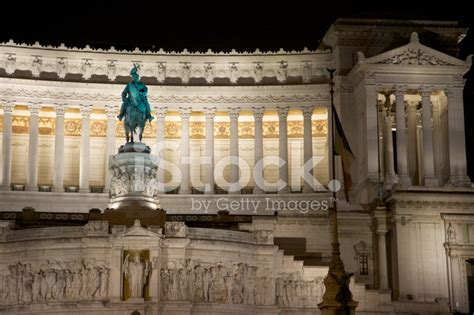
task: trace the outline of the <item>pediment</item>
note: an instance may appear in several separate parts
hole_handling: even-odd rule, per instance
[[[136,237],[155,238],[161,238],[161,235],[141,226],[140,221],[141,220],[135,220],[135,221],[134,225],[126,229],[118,234],[117,235],[118,238]]]
[[[405,45],[383,53],[366,59],[366,63],[373,64],[380,64],[424,66],[464,66],[466,62],[431,48],[420,43],[418,37],[418,33],[413,33],[409,44]]]

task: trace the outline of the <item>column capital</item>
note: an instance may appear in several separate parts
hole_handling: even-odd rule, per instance
[[[394,85],[393,90],[394,88],[394,93],[396,98],[404,98],[404,96],[406,93],[408,88],[407,85]]]
[[[54,109],[54,110],[56,114],[56,116],[63,116],[65,115],[66,105],[67,104],[55,104]]]
[[[106,105],[105,108],[106,115],[108,119],[115,119],[116,117],[117,111],[117,107],[113,105]]]
[[[231,120],[236,119],[238,119],[240,111],[240,107],[229,107],[228,109],[228,113]]]
[[[4,101],[2,106],[4,113],[9,114],[11,114],[12,113],[15,106],[15,103],[12,101]]]
[[[414,111],[416,111],[419,104],[419,101],[407,101],[407,112]]]
[[[311,118],[313,114],[314,110],[314,106],[310,105],[305,105],[307,106],[302,106],[301,108],[303,115],[303,117],[307,118]]]
[[[38,115],[41,108],[41,103],[37,102],[31,102],[27,104],[30,112],[30,115]]]
[[[86,105],[82,104],[78,107],[80,107],[80,112],[83,118],[88,117],[90,117],[90,115],[92,111],[92,105]]]
[[[431,95],[433,91],[433,86],[420,86],[419,89],[420,95],[421,93],[422,98],[429,98]]]
[[[289,110],[289,106],[278,106],[277,109],[279,118],[282,119],[282,118],[286,119],[288,115]]]
[[[390,124],[390,127],[392,125],[394,121],[394,117],[392,115],[388,114],[385,117],[385,122],[388,124]]]
[[[452,87],[446,87],[444,90],[444,92],[447,98],[449,99],[453,97],[453,94]]]
[[[264,106],[254,106],[256,107],[252,107],[254,119],[262,119],[264,114],[265,108]]]
[[[203,107],[204,111],[205,119],[214,119],[217,108],[215,107]]]
[[[154,108],[156,113],[157,119],[164,119],[168,110],[168,107],[164,106],[155,106],[155,108]]]
[[[179,107],[181,119],[187,119],[185,120],[189,119],[190,116],[192,111],[192,107]]]

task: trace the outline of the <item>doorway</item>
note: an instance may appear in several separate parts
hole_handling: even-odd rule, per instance
[[[466,262],[466,270],[467,278],[468,292],[469,306],[469,310],[471,314],[474,313],[474,259],[468,259]]]

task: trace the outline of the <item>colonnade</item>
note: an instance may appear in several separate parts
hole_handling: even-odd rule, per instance
[[[42,103],[30,103],[28,107],[30,114],[27,182],[26,190],[33,191],[38,191],[38,157],[39,113]],[[89,192],[90,152],[90,118],[92,110],[92,105],[80,105],[81,121],[81,138],[79,162],[79,192]],[[199,162],[205,164],[204,173],[204,193],[209,194],[215,193],[214,162],[214,120],[217,107],[204,107],[205,125],[205,158]],[[54,170],[52,191],[59,192],[64,191],[64,118],[67,105],[57,103],[54,107],[56,118],[55,133]],[[178,193],[185,194],[191,193],[190,174],[190,128],[189,119],[193,111],[192,107],[178,107],[181,120],[180,166],[182,177]],[[240,170],[238,166],[239,154],[239,135],[238,124],[241,107],[229,107],[227,110],[230,120],[229,154],[231,161],[228,192],[233,193],[240,193],[243,187],[239,187]],[[279,156],[282,162],[279,169],[279,179],[281,184],[278,189],[279,193],[289,193],[288,135],[287,120],[290,107],[286,106],[277,107],[279,122]],[[3,104],[3,169],[2,190],[11,190],[12,150],[12,113],[15,103],[9,102]],[[263,150],[263,120],[264,112],[275,108],[267,109],[262,106],[252,107],[254,122],[254,157],[256,163],[264,157]],[[313,151],[312,126],[311,122],[314,106],[305,106],[301,108],[304,120],[304,137],[303,142],[304,162],[311,160]],[[116,137],[115,122],[118,108],[106,105],[105,110],[107,118],[106,145],[106,152],[107,156],[115,154]],[[169,109],[164,106],[155,107],[157,155],[165,156],[160,151],[164,149],[165,133],[165,117]],[[304,192],[313,192],[313,177],[305,176]],[[161,167],[157,174],[158,182],[165,183],[165,174]],[[255,185],[253,193],[263,193],[266,189],[261,185]],[[255,170],[263,174],[263,162],[260,168]],[[109,180],[109,175],[106,171],[106,184]],[[108,191],[107,183],[104,191]],[[108,166],[108,158],[105,165]]]
[[[461,185],[465,182],[470,182],[467,176],[466,153],[464,139],[464,122],[462,102],[462,89],[448,88],[443,91],[447,100],[447,123],[443,125],[441,121],[440,103],[433,103],[433,96],[441,91],[429,86],[420,86],[415,89],[408,90],[407,86],[399,85],[388,91],[384,90],[378,91],[385,96],[385,102],[378,103],[379,136],[380,158],[383,163],[383,169],[385,184],[390,186],[396,183],[403,187],[418,185],[429,187],[436,187],[448,182],[453,185]],[[422,102],[407,102],[405,95],[414,93],[420,97]],[[393,116],[390,97],[393,93],[395,97],[395,110]],[[395,123],[396,131],[396,144],[395,147],[392,132]],[[443,173],[444,169],[443,165],[447,165],[446,177]],[[450,153],[443,154],[443,149]],[[396,148],[396,155],[393,149]],[[417,129],[421,129],[421,134]]]

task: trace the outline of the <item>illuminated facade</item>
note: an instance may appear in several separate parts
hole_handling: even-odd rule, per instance
[[[316,311],[324,289],[321,285],[331,253],[326,208],[331,205],[331,193],[327,191],[331,170],[330,99],[327,68],[336,68],[335,103],[356,160],[351,169],[353,184],[348,204],[340,194],[339,235],[345,270],[354,274],[351,289],[358,304],[358,313],[446,313],[456,310],[471,313],[468,288],[474,256],[474,191],[467,175],[462,91],[471,60],[456,59],[457,41],[466,31],[454,22],[357,20],[339,19],[331,26],[317,51],[238,52],[222,53],[167,52],[102,50],[17,44],[12,41],[0,44],[0,125],[1,139],[0,246],[1,297],[6,305],[0,312],[21,311],[16,304],[30,304],[28,311],[39,313],[50,310],[39,305],[50,300],[57,302],[59,311],[72,301],[90,312],[121,312],[130,296],[115,258],[121,255],[116,248],[140,248],[141,258],[155,264],[143,293],[149,304],[129,301],[129,311],[175,314],[202,314],[208,305],[216,315],[223,311],[296,314]],[[104,221],[93,221],[91,209],[109,207],[109,159],[125,141],[123,126],[117,119],[123,86],[128,82],[132,64],[139,64],[142,79],[147,85],[155,119],[145,129],[144,142],[152,148],[152,153],[167,161],[156,177],[164,185],[157,196],[169,220],[161,233],[151,228],[110,226]],[[9,268],[26,270],[32,263],[33,274],[54,269],[56,282],[51,280],[50,296],[44,297],[29,287],[8,296]],[[195,271],[209,267],[211,298],[204,289],[199,296],[163,288],[173,271],[205,276],[207,271]],[[86,288],[77,294],[65,284],[62,293],[54,293],[59,278],[81,271],[99,279],[95,288]],[[199,229],[199,223],[216,219],[219,210],[226,210],[235,217],[235,227],[226,231]],[[30,206],[38,226],[48,221],[42,231],[24,228]],[[82,255],[73,247],[47,243],[54,239],[85,243]],[[240,282],[254,285],[254,291],[238,290]],[[233,283],[218,284],[217,278],[230,278],[234,269]],[[239,169],[228,165],[230,156],[238,157]],[[72,228],[61,227],[60,221],[76,222]],[[26,259],[17,255],[16,248],[24,249]],[[376,204],[382,190],[385,204]],[[98,301],[109,301],[110,306],[99,306]],[[308,160],[314,164],[305,170],[304,165]],[[196,280],[181,279],[190,286]],[[255,178],[263,178],[263,184],[256,184]],[[104,251],[105,261],[97,262]],[[338,178],[343,173],[336,164]],[[424,40],[435,43],[436,49]]]

